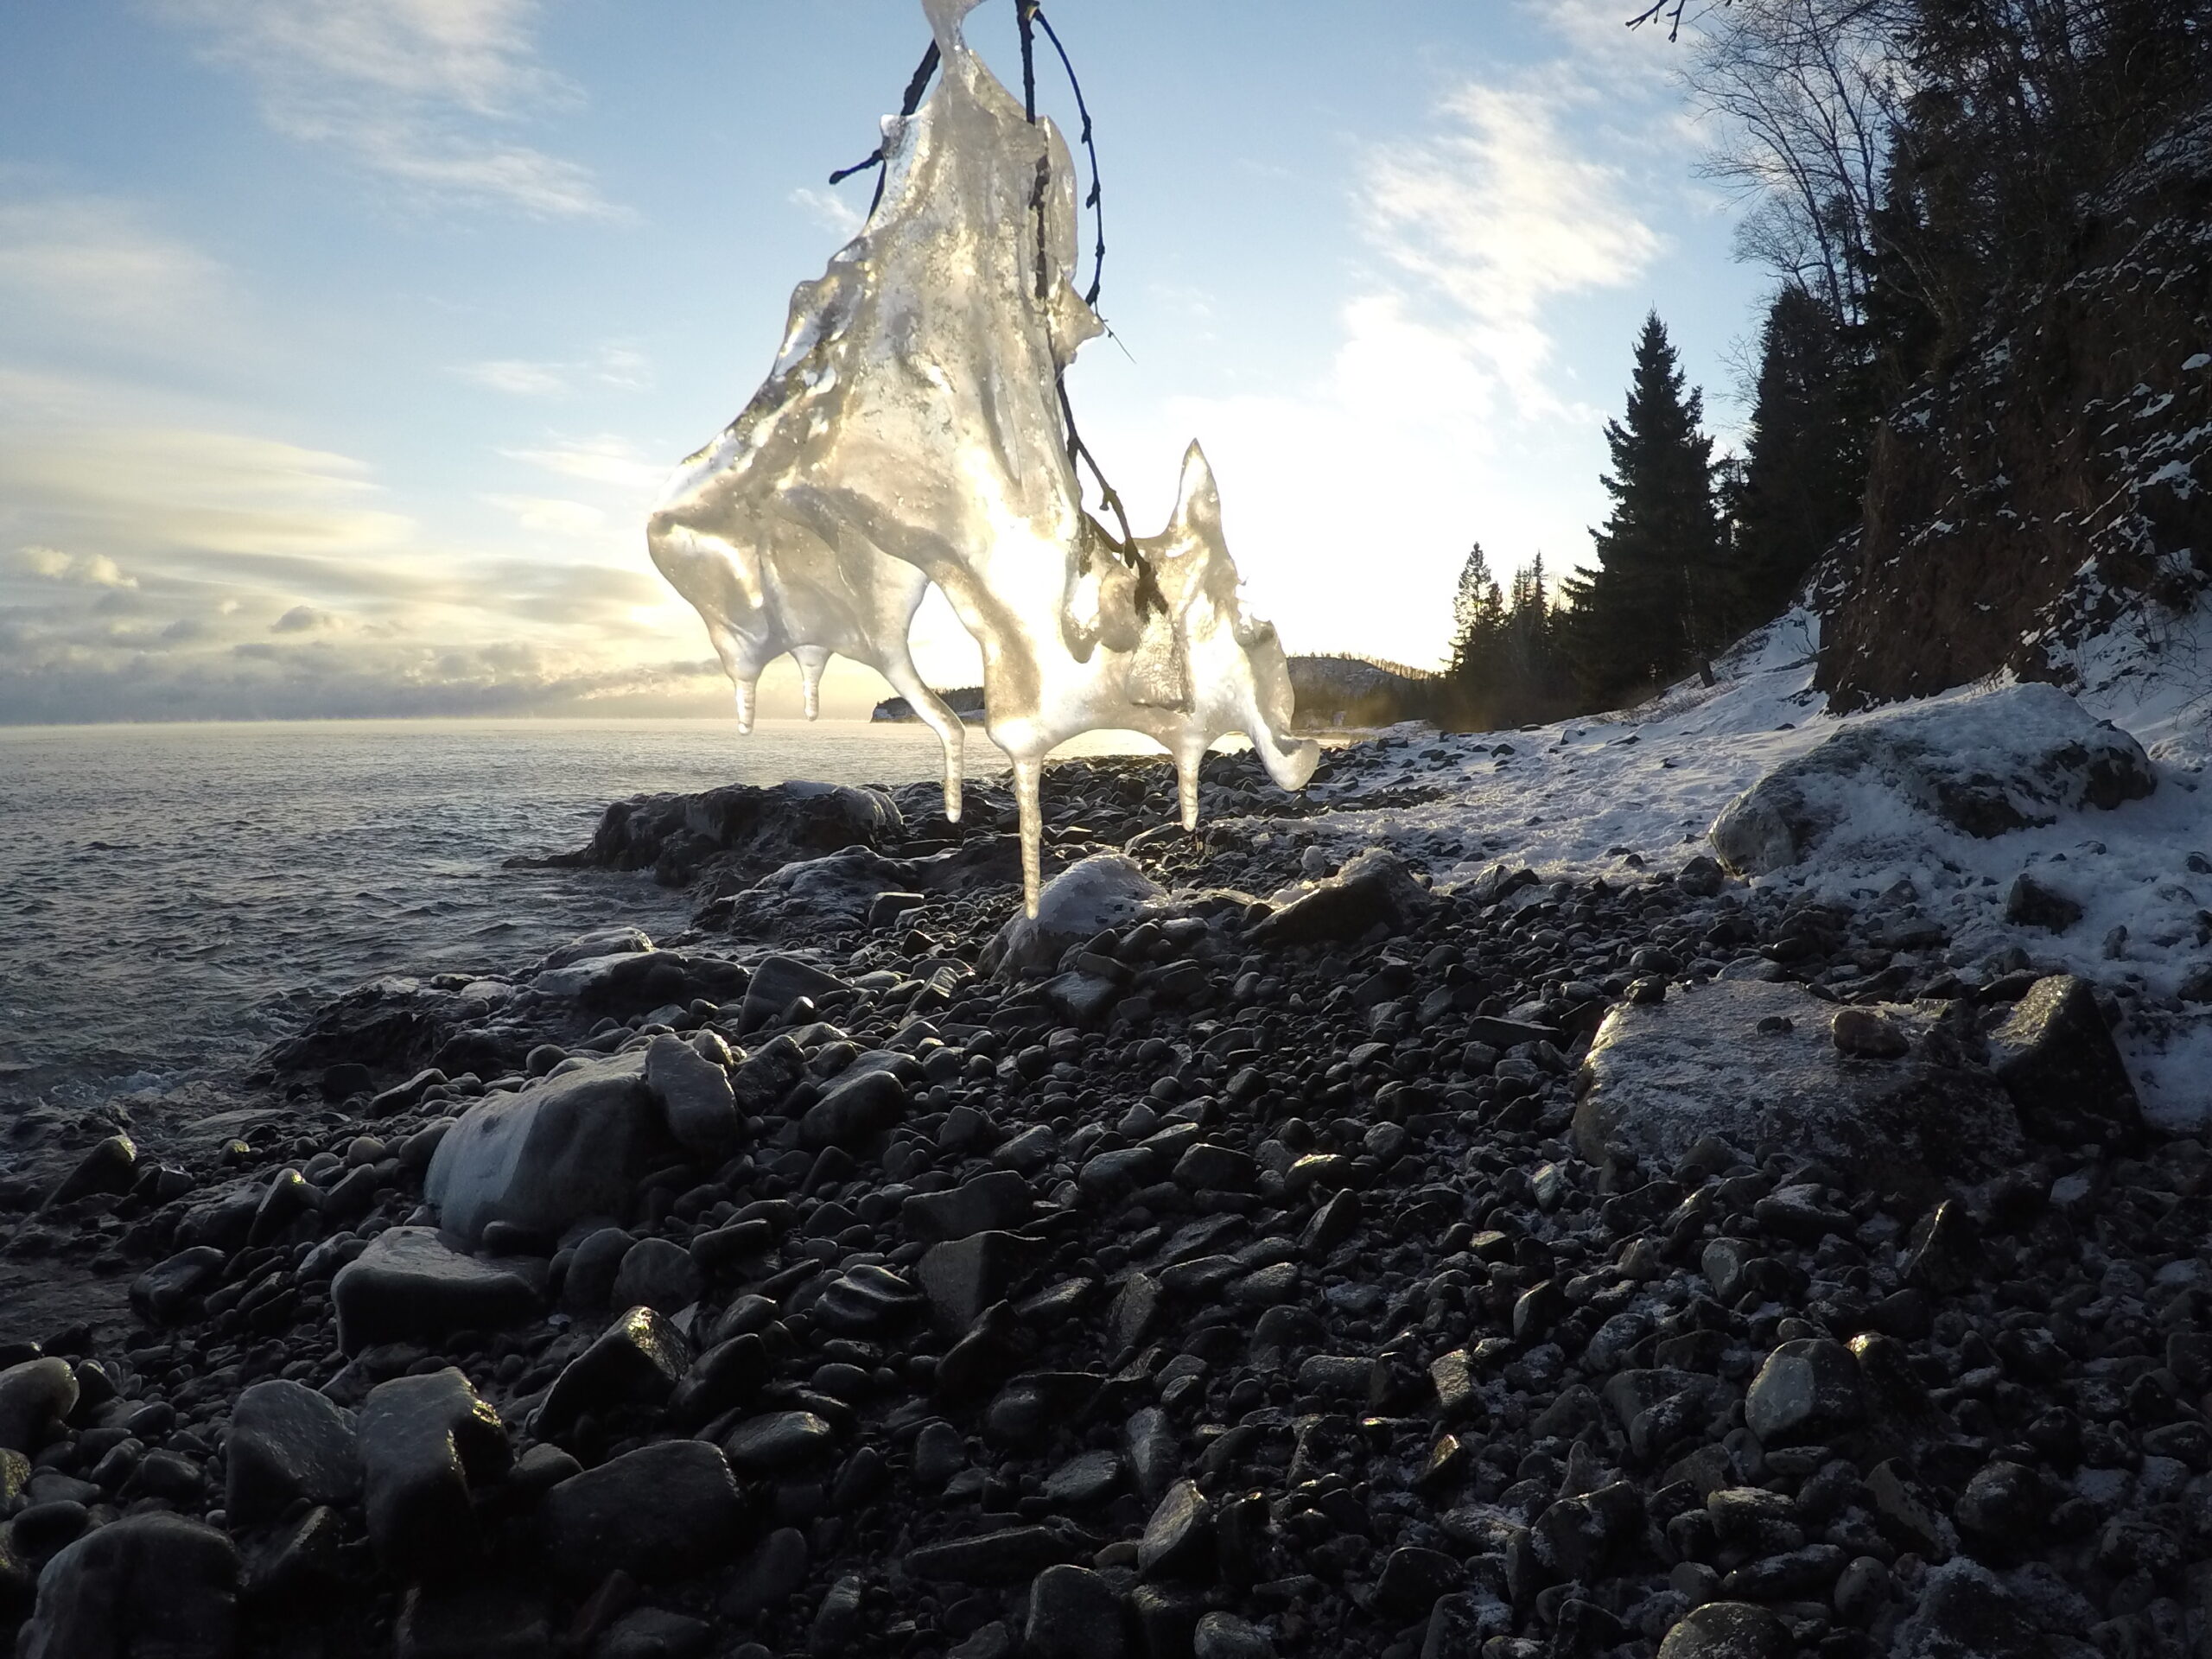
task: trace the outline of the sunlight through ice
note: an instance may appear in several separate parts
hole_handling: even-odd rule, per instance
[[[1215,738],[1243,731],[1278,785],[1294,791],[1312,775],[1318,747],[1290,737],[1294,702],[1286,657],[1271,626],[1244,614],[1211,474],[1196,442],[1185,453],[1178,505],[1164,531],[1135,542],[1136,569],[1083,506],[1058,403],[1058,376],[1102,324],[1075,289],[1076,178],[1066,143],[1049,121],[1036,124],[962,41],[961,21],[978,0],[924,0],[942,59],[940,82],[915,115],[886,119],[881,205],[820,279],[797,288],[781,351],[769,378],[731,426],[677,468],[648,525],[654,563],[700,614],[735,690],[741,730],[751,729],[755,682],[766,664],[787,652],[799,662],[812,718],[823,665],[836,653],[875,667],[941,737],[947,817],[959,813],[962,725],[915,671],[907,632],[929,582],[937,583],[982,651],[987,731],[1014,762],[1027,909],[1034,914],[1039,883],[1041,760],[1054,747],[1086,730],[1132,729],[1156,739],[1175,757],[1185,826],[1196,826],[1198,763]]]

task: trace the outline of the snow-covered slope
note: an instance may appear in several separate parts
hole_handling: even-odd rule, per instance
[[[1942,959],[1970,982],[2021,964],[2077,972],[2113,990],[2128,1013],[2121,1038],[2151,1114],[2164,1123],[2212,1121],[2212,1006],[2183,998],[2183,989],[2212,998],[2212,607],[2164,625],[2158,637],[2111,632],[2081,651],[2082,702],[2134,735],[2154,763],[2158,785],[2150,798],[1983,840],[1967,836],[1897,800],[1869,799],[1850,826],[1797,865],[1752,885],[1861,907],[1907,907],[1945,930]],[[1865,715],[1832,716],[1811,682],[1821,622],[1800,607],[1749,637],[1716,666],[1716,686],[1686,683],[1634,711],[1519,731],[1454,738],[1408,730],[1348,754],[1326,789],[1344,804],[1311,825],[1342,846],[1389,843],[1427,861],[1440,884],[1473,880],[1499,861],[1561,875],[1633,880],[1710,851],[1706,832],[1721,809],[1764,774]],[[2008,890],[2025,873],[2081,903],[2084,917],[2061,934],[2005,920]],[[1916,708],[1973,698],[1987,686],[1959,688]]]

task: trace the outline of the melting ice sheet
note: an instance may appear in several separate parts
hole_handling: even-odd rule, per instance
[[[817,279],[796,289],[781,352],[769,378],[734,423],[677,469],[648,526],[655,564],[700,613],[736,692],[741,728],[750,729],[754,683],[766,663],[788,652],[800,663],[811,716],[821,670],[833,652],[874,666],[937,732],[944,746],[946,814],[958,817],[963,728],[914,670],[907,632],[929,582],[939,586],[983,653],[987,730],[1015,762],[1027,906],[1033,914],[1040,875],[1040,763],[1053,747],[1090,729],[1135,729],[1159,740],[1176,759],[1185,825],[1196,823],[1198,763],[1217,736],[1244,732],[1280,785],[1302,787],[1319,751],[1288,736],[1294,705],[1286,659],[1271,626],[1243,612],[1212,476],[1196,443],[1185,454],[1178,505],[1166,530],[1131,549],[1141,571],[1084,510],[1063,428],[1058,378],[1100,322],[1075,289],[1076,178],[1066,143],[1049,122],[1034,123],[962,40],[961,21],[977,0],[924,0],[943,61],[939,85],[914,116],[886,120],[884,197],[869,223]]]

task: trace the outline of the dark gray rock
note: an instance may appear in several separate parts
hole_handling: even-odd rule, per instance
[[[186,1316],[198,1299],[219,1282],[227,1258],[224,1251],[209,1244],[188,1248],[168,1257],[138,1275],[132,1282],[130,1294],[132,1304],[149,1322],[159,1325],[175,1323]]]
[[[982,1174],[941,1192],[915,1194],[905,1199],[900,1209],[900,1224],[911,1234],[924,1240],[952,1241],[988,1230],[1004,1230],[1027,1221],[1034,1198],[1027,1178],[1008,1169]]]
[[[1263,1629],[1228,1611],[1211,1611],[1201,1615],[1193,1631],[1192,1648],[1193,1659],[1275,1659],[1275,1648]]]
[[[1122,1462],[1119,1455],[1109,1448],[1081,1453],[1061,1465],[1044,1479],[1042,1494],[1056,1506],[1079,1510],[1099,1503],[1114,1495],[1122,1484]]]
[[[610,1572],[620,1570],[647,1582],[663,1582],[693,1576],[724,1561],[738,1535],[743,1510],[730,1465],[720,1448],[702,1441],[683,1439],[645,1446],[558,1484],[547,1493],[538,1512],[549,1560],[570,1583],[596,1585]]]
[[[60,1205],[96,1194],[121,1194],[130,1192],[137,1175],[137,1156],[136,1147],[128,1135],[118,1133],[96,1142],[55,1188],[48,1199],[48,1205]]]
[[[562,1285],[561,1298],[563,1307],[578,1313],[594,1313],[605,1311],[613,1301],[615,1280],[634,1242],[631,1235],[619,1227],[608,1226],[593,1230],[576,1244]]]
[[[687,1249],[664,1238],[651,1237],[639,1240],[625,1253],[612,1287],[612,1305],[631,1307],[645,1306],[671,1316],[698,1300],[704,1286],[702,1273]]]
[[[721,1603],[721,1611],[730,1618],[747,1622],[779,1607],[804,1584],[810,1555],[804,1535],[787,1526],[771,1532],[742,1561]]]
[[[550,1659],[554,1650],[550,1627],[543,1605],[505,1585],[429,1589],[419,1586],[411,1587],[403,1601],[394,1631],[395,1659]]]
[[[1211,1506],[1195,1484],[1186,1479],[1174,1482],[1161,1498],[1147,1522],[1138,1547],[1139,1572],[1148,1580],[1193,1580],[1210,1582],[1215,1573]]]
[[[749,1331],[721,1342],[701,1355],[685,1376],[669,1405],[679,1423],[702,1423],[732,1408],[749,1402],[773,1373],[774,1360],[760,1334]]]
[[[17,1659],[231,1659],[238,1652],[237,1603],[241,1572],[238,1551],[222,1533],[177,1515],[148,1514],[123,1518],[87,1534],[54,1556],[40,1573],[35,1612],[17,1638]]]
[[[37,1451],[54,1427],[76,1408],[79,1392],[78,1379],[66,1358],[48,1356],[24,1361],[0,1371],[0,1448],[29,1454]]]
[[[531,1427],[539,1439],[561,1440],[585,1414],[602,1418],[617,1410],[651,1410],[668,1402],[684,1376],[690,1352],[682,1334],[651,1307],[632,1306],[559,1372]]]
[[[471,1486],[504,1476],[512,1458],[506,1432],[493,1408],[478,1395],[460,1370],[449,1367],[432,1374],[395,1378],[372,1389],[358,1417],[367,1528],[371,1541],[388,1568],[407,1579],[434,1579],[467,1571],[480,1556],[480,1539],[471,1499]]]
[[[818,1659],[828,1659],[849,1651],[861,1631],[866,1583],[859,1575],[848,1574],[836,1579],[818,1605],[808,1634],[808,1652]]]
[[[339,1270],[331,1283],[341,1349],[351,1355],[375,1344],[403,1341],[432,1344],[457,1331],[501,1329],[536,1316],[543,1308],[539,1289],[512,1267],[476,1260],[447,1247],[434,1228],[396,1226],[378,1235],[359,1257]]]
[[[902,1560],[906,1573],[918,1580],[982,1585],[1017,1584],[1031,1578],[1047,1567],[1065,1560],[1074,1551],[1060,1533],[1043,1526],[1015,1526],[926,1545],[909,1550]]]
[[[726,1155],[741,1137],[741,1123],[728,1071],[702,1056],[689,1042],[674,1035],[657,1036],[647,1047],[643,1076],[646,1086],[659,1103],[672,1136],[687,1149],[706,1160],[716,1160]]]
[[[2139,1100],[2092,987],[2076,976],[2061,975],[2038,979],[1987,1039],[1990,1065],[2018,1109],[2024,1126],[2037,1138],[2070,1147],[2092,1141],[2125,1150],[2140,1144],[2145,1130]]]
[[[779,1018],[802,995],[819,1002],[831,995],[849,991],[849,985],[835,976],[797,958],[785,956],[770,956],[755,967],[741,1007],[737,1028],[741,1036]]]
[[[1768,1356],[1752,1382],[1745,1399],[1745,1424],[1764,1446],[1782,1446],[1822,1437],[1857,1425],[1865,1416],[1865,1389],[1857,1361],[1848,1346],[1827,1338],[1803,1338],[1783,1343]]]
[[[799,1145],[811,1151],[832,1146],[853,1149],[898,1122],[904,1116],[907,1096],[906,1085],[889,1071],[876,1071],[838,1082],[800,1117]]]
[[[1790,1659],[1796,1648],[1787,1625],[1770,1610],[1748,1602],[1713,1601],[1691,1610],[1669,1630],[1659,1649],[1661,1659]]]
[[[739,1424],[722,1442],[731,1466],[747,1474],[778,1473],[798,1466],[824,1454],[836,1440],[836,1430],[823,1417],[806,1411],[783,1411],[753,1418]]]
[[[956,1337],[967,1334],[988,1307],[1001,1300],[1036,1262],[1040,1249],[1034,1242],[1001,1231],[982,1231],[929,1247],[917,1268],[917,1278],[939,1330]]]
[[[702,1659],[714,1643],[714,1627],[707,1622],[662,1608],[645,1606],[632,1610],[616,1620],[594,1646],[591,1659]]]
[[[2024,873],[2017,877],[2008,891],[2005,911],[2005,919],[2015,925],[2037,927],[2055,933],[2064,933],[2082,919],[2084,907],[2074,899]]]
[[[1262,919],[1249,931],[1253,943],[1272,948],[1303,944],[1357,940],[1378,925],[1393,933],[1407,931],[1433,909],[1436,900],[1399,855],[1379,848],[1368,849],[1342,865],[1336,875]]]
[[[246,1526],[279,1519],[294,1503],[303,1499],[315,1506],[347,1503],[361,1488],[361,1461],[353,1415],[316,1390],[293,1381],[272,1378],[248,1386],[232,1406],[227,1449],[226,1510],[232,1526]]]
[[[1031,1584],[1024,1626],[1024,1652],[1039,1659],[1121,1659],[1126,1651],[1120,1596],[1111,1584],[1096,1571],[1062,1563],[1046,1567]]]
[[[468,1108],[436,1148],[424,1181],[424,1199],[439,1211],[442,1225],[464,1238],[474,1239],[493,1221],[505,1221],[540,1236],[554,1238],[586,1217],[625,1214],[643,1177],[670,1162],[678,1148],[643,1077],[644,1057],[635,1052],[584,1064],[514,1092],[495,1094]]]

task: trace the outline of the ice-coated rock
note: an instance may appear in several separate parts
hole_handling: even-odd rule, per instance
[[[1770,1142],[1896,1189],[1930,1195],[1949,1183],[2014,1168],[2023,1155],[2019,1117],[1994,1077],[1973,1065],[1931,1058],[1862,1058],[1840,1051],[1829,1031],[1834,1008],[1794,984],[1721,981],[1652,1005],[1618,1004],[1605,1017],[1580,1073],[1573,1131],[1585,1157],[1602,1161],[1614,1147],[1633,1150],[1649,1168],[1672,1168],[1706,1135],[1748,1150]],[[1910,1038],[1924,1036],[1936,1016],[1901,1004],[1885,1009],[1888,1020]]]
[[[671,1135],[689,1150],[709,1160],[725,1155],[741,1133],[733,1090],[725,1068],[703,1058],[690,1043],[671,1034],[654,1038],[647,1048],[644,1075],[647,1088],[659,1102]]]
[[[936,582],[982,650],[988,729],[1014,760],[1028,906],[1036,905],[1042,843],[1039,788],[1043,755],[1080,731],[1125,728],[1155,736],[1177,758],[1185,823],[1195,821],[1198,762],[1214,737],[1246,730],[1278,784],[1302,786],[1319,751],[1287,737],[1293,697],[1287,662],[1272,629],[1243,613],[1211,474],[1195,443],[1186,455],[1178,505],[1164,533],[1122,547],[1084,512],[1063,422],[1058,376],[1101,324],[1075,289],[1075,174],[1065,143],[1049,122],[1033,123],[962,40],[961,21],[976,0],[925,0],[942,62],[938,86],[916,114],[886,121],[883,197],[863,231],[793,298],[781,352],[767,381],[730,428],[678,467],[647,526],[656,566],[701,613],[750,728],[754,682],[767,662],[788,652],[799,661],[811,715],[821,670],[834,652],[875,666],[942,739],[947,816],[958,814],[962,725],[915,671],[906,636],[928,583]]]
[[[2129,734],[2090,715],[2069,695],[2050,684],[2031,683],[1999,687],[1932,705],[1911,704],[1863,717],[1766,775],[1721,811],[1709,832],[1716,853],[1738,874],[1766,874],[1788,868],[1819,851],[1823,858],[1878,853],[1885,843],[1913,836],[1900,813],[1932,818],[1952,830],[1980,839],[2056,822],[2060,814],[2092,806],[2108,809],[2152,792],[2156,777],[2140,745]]]
[[[1039,971],[1052,969],[1070,947],[1084,943],[1106,928],[1122,926],[1138,918],[1147,906],[1166,899],[1166,891],[1147,878],[1135,861],[1119,854],[1096,854],[1082,859],[1046,883],[1030,912],[1007,921],[987,948],[979,965],[985,974]]]
[[[492,1095],[468,1109],[439,1145],[429,1166],[423,1192],[446,1229],[467,1239],[479,1237],[488,1223],[503,1220],[535,1233],[554,1237],[584,1217],[626,1212],[640,1178],[670,1161],[676,1150],[660,1109],[643,1080],[644,1056],[635,1052],[582,1065],[516,1092]]]

